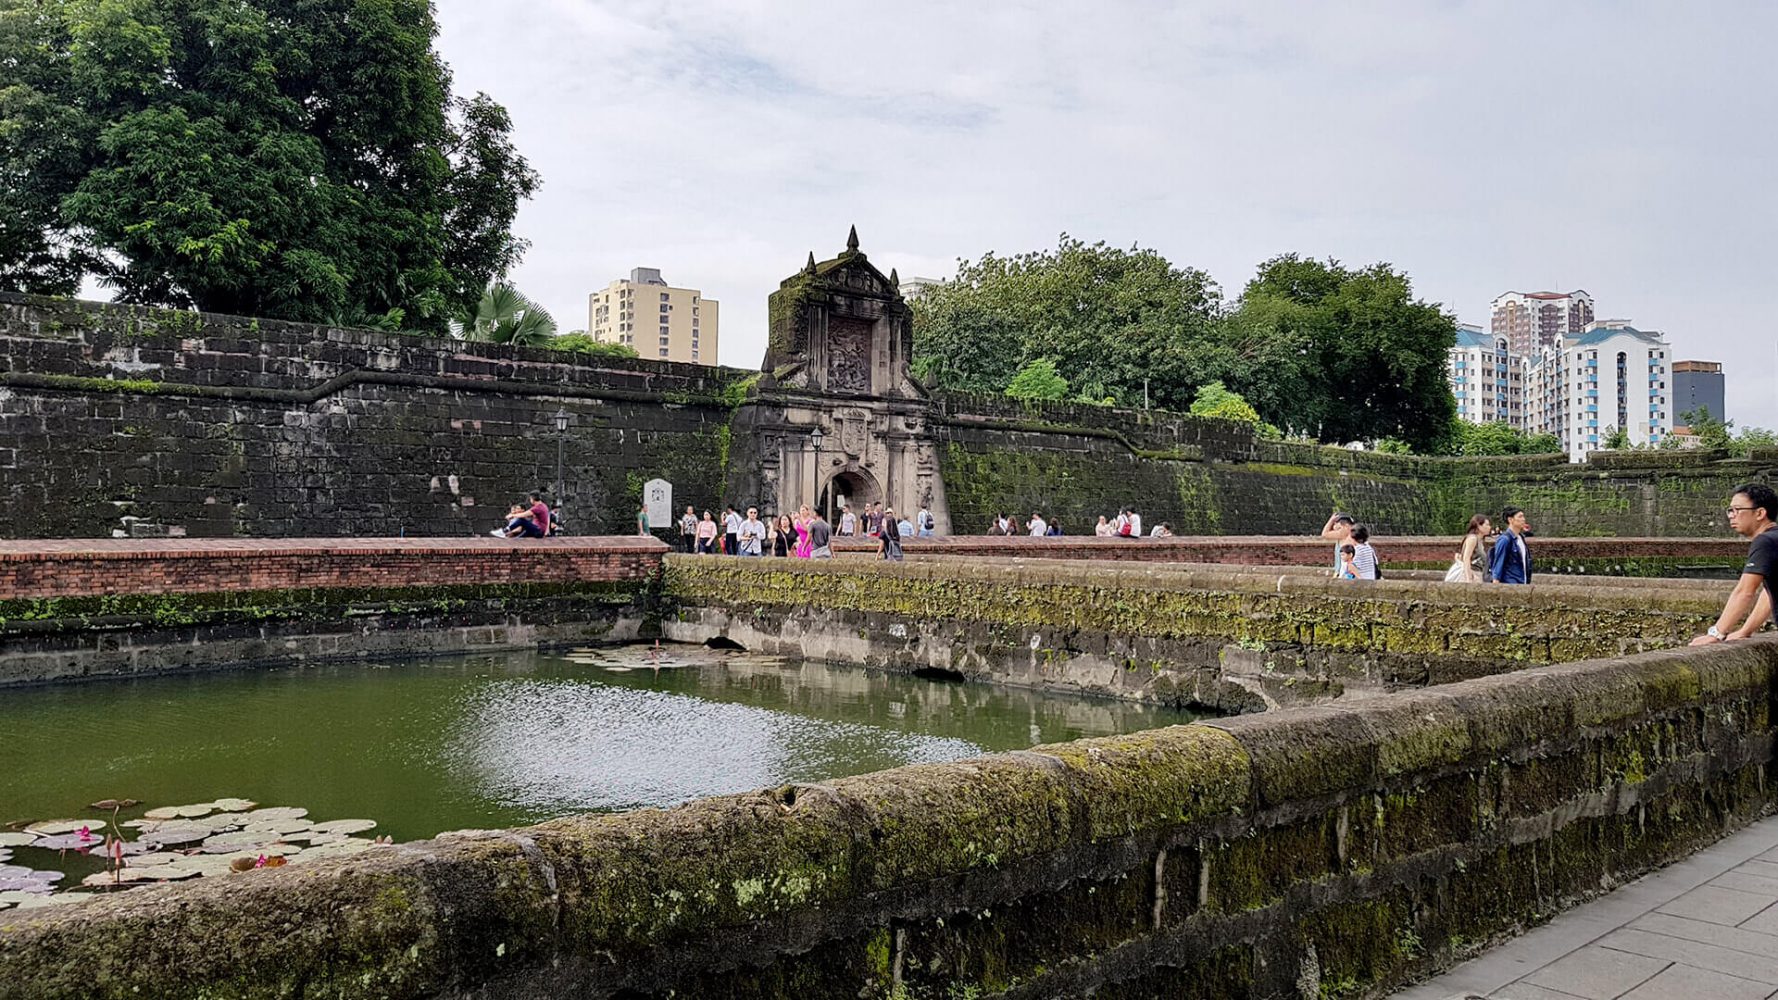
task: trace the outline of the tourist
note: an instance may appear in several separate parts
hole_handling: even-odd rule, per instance
[[[1492,529],[1491,520],[1484,514],[1473,515],[1452,565],[1445,574],[1445,582],[1484,582],[1488,579],[1487,554],[1484,540]]]
[[[935,537],[936,520],[926,504],[922,504],[920,508],[916,519],[918,527],[918,537],[925,538]]]
[[[1154,538],[1167,538],[1174,537],[1174,533],[1171,528],[1169,522],[1161,522],[1152,529],[1149,537]]]
[[[792,553],[796,539],[796,533],[789,515],[781,514],[773,521],[772,544],[772,553],[774,557],[789,557]]]
[[[1369,542],[1369,529],[1364,524],[1354,524],[1350,532],[1350,541],[1354,550],[1350,560],[1356,579],[1373,581],[1379,579],[1378,559],[1375,549]]]
[[[1105,515],[1100,515],[1097,522],[1094,533],[1096,537],[1109,537],[1115,534],[1115,527]]]
[[[1490,564],[1490,575],[1493,582],[1508,584],[1530,584],[1532,577],[1532,562],[1525,543],[1525,538],[1529,531],[1528,519],[1524,511],[1518,507],[1509,506],[1503,509],[1502,518],[1505,528],[1493,549]]]
[[[1045,533],[1047,537],[1058,537],[1062,535],[1063,531],[1058,520],[1051,514],[1046,520],[1047,527]]]
[[[1136,508],[1133,506],[1127,509],[1127,522],[1129,529],[1126,536],[1135,539],[1139,539],[1143,537],[1141,516]]]
[[[879,537],[881,531],[884,514],[877,502],[867,504],[865,516],[865,534],[870,537]]]
[[[817,513],[806,527],[809,547],[808,558],[817,559],[832,559],[831,540],[831,526]]]
[[[757,507],[749,506],[746,517],[740,524],[738,533],[739,553],[742,556],[758,557],[763,555],[763,545],[767,532],[765,524],[759,520]]]
[[[523,535],[525,526],[531,524],[530,508],[525,503],[515,503],[509,507],[504,527],[492,529],[488,532],[491,536],[505,538]]]
[[[1048,523],[1037,513],[1032,513],[1028,528],[1028,534],[1032,537],[1044,537],[1048,532]]]
[[[711,554],[716,551],[718,528],[711,511],[707,509],[703,513],[701,521],[697,524],[697,554]]]
[[[637,514],[637,528],[639,536],[651,536],[651,527],[647,504],[643,503],[639,507]]]
[[[695,552],[698,520],[693,507],[689,504],[679,521],[680,540],[683,551],[687,553]]]
[[[1342,547],[1349,541],[1355,521],[1352,516],[1336,510],[1330,515],[1319,537],[1333,541],[1333,567],[1336,577],[1342,572]]]
[[[885,561],[902,561],[903,557],[900,540],[901,538],[893,509],[885,509],[882,513],[879,535],[879,552]]]
[[[742,518],[732,505],[726,508],[722,526],[724,537],[723,553],[730,555],[738,555],[738,535]]]
[[[1747,484],[1736,489],[1727,510],[1731,529],[1751,541],[1747,560],[1738,581],[1717,621],[1705,634],[1694,639],[1691,645],[1703,645],[1750,637],[1759,631],[1769,619],[1778,625],[1778,491],[1765,484]]]
[[[1354,559],[1356,552],[1356,546],[1349,542],[1339,546],[1338,553],[1340,560],[1340,567],[1336,575],[1339,579],[1352,580],[1357,579],[1357,570],[1354,564]]]
[[[904,516],[897,521],[897,526],[899,534],[903,538],[915,537],[915,525]]]
[[[813,546],[810,527],[816,518],[809,505],[802,505],[799,510],[793,525],[797,533],[797,542],[793,550],[793,555],[798,558],[806,559],[812,557]]]
[[[842,512],[839,523],[839,529],[838,534],[843,537],[851,537],[856,536],[858,517],[853,513],[849,504],[845,504],[841,507]]]

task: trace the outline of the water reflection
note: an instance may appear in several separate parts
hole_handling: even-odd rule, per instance
[[[943,682],[851,668],[669,647],[659,659],[645,648],[444,659],[377,666],[358,664],[150,679],[5,692],[0,708],[0,823],[82,816],[83,804],[110,797],[166,804],[203,802],[227,795],[306,807],[319,816],[376,818],[382,831],[405,841],[456,828],[518,825],[570,812],[665,804],[792,781],[815,781],[891,767],[1170,724],[1187,719],[1183,713],[1124,703]]]

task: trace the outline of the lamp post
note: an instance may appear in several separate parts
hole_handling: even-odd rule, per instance
[[[557,436],[558,443],[555,485],[552,499],[557,509],[561,507],[562,495],[565,489],[564,478],[564,449],[565,433],[569,420],[569,416],[564,409],[559,408],[552,417]]]
[[[819,424],[811,430],[810,441],[815,455],[814,468],[814,481],[812,487],[814,506],[818,511],[825,506],[820,495],[820,481],[822,474],[820,459],[824,436]],[[827,512],[821,511],[824,517]]]

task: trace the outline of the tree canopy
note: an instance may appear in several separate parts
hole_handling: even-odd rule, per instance
[[[1011,379],[1005,391],[1008,396],[1025,399],[1061,400],[1066,398],[1069,390],[1069,382],[1060,375],[1054,362],[1047,358],[1038,358],[1023,366]]]
[[[1201,270],[1176,266],[1153,250],[1085,243],[1064,233],[1056,249],[960,262],[955,280],[931,287],[914,304],[916,374],[933,387],[1003,393],[1026,367],[1043,358],[1085,399],[1131,405],[1147,399],[1157,407],[1186,411],[1212,382],[1250,406],[1260,421],[1331,442],[1396,437],[1420,449],[1432,449],[1448,437],[1456,413],[1446,374],[1447,352],[1455,340],[1455,320],[1437,306],[1414,298],[1408,277],[1384,263],[1359,269],[1287,255],[1264,262],[1233,307],[1225,307],[1217,284]]]
[[[69,295],[91,274],[124,301],[320,322],[341,319],[442,331],[451,313],[473,308],[486,286],[515,263],[525,245],[510,233],[517,206],[537,186],[537,177],[511,143],[506,110],[485,95],[454,99],[448,69],[432,48],[437,29],[429,0],[0,0],[0,288]]]
[[[1459,419],[1453,423],[1449,439],[1436,452],[1465,456],[1488,456],[1559,453],[1563,450],[1559,440],[1555,435],[1547,433],[1530,434],[1503,422],[1476,423]]]

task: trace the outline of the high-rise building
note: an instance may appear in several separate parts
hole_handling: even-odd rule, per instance
[[[1534,356],[1540,348],[1553,345],[1564,336],[1581,334],[1594,319],[1593,299],[1585,291],[1578,290],[1568,293],[1546,292],[1506,292],[1493,300],[1491,311],[1491,331],[1495,336],[1507,339],[1511,353],[1524,357]]]
[[[1526,431],[1554,433],[1572,460],[1579,461],[1604,446],[1613,429],[1624,429],[1631,445],[1658,445],[1672,429],[1670,350],[1662,334],[1639,330],[1621,320],[1590,323],[1585,330],[1563,335],[1556,343],[1542,347],[1530,361],[1526,371]]]
[[[628,280],[619,279],[590,295],[588,330],[595,341],[627,345],[635,349],[641,358],[697,363],[712,366],[717,365],[719,302],[702,297],[700,290],[670,287],[656,268],[634,268]]]
[[[1726,422],[1724,402],[1724,378],[1721,362],[1693,361],[1674,361],[1672,368],[1672,409],[1676,422],[1682,421],[1685,414],[1695,410],[1703,410],[1713,419],[1719,422]]]
[[[1493,336],[1476,325],[1459,324],[1455,346],[1449,350],[1451,384],[1460,418],[1475,423],[1503,422],[1521,429],[1525,423],[1524,394],[1524,359],[1511,353],[1506,338]]]

